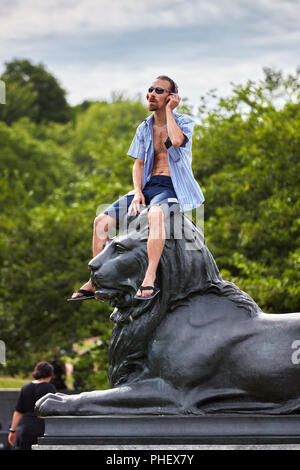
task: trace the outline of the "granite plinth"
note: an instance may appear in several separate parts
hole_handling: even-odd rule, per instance
[[[300,444],[300,415],[282,415],[278,416],[264,415],[253,415],[171,416],[112,416],[73,416],[45,417],[45,432],[43,437],[39,438],[38,445],[93,445],[97,446],[132,445],[194,445],[198,444],[221,445],[234,445],[245,444],[249,445],[262,444]]]
[[[288,451],[293,450],[300,451],[300,444],[284,444],[270,445],[272,444],[258,445],[201,445],[197,444],[197,445],[150,445],[139,446],[133,445],[116,445],[112,446],[102,445],[36,445],[32,446],[32,450],[41,450],[50,451],[54,450],[59,451],[65,450],[78,451],[100,451],[106,453],[111,451],[126,452],[130,451],[150,452],[159,451],[159,453],[168,451],[187,451],[186,454],[191,454],[192,451],[237,451]]]

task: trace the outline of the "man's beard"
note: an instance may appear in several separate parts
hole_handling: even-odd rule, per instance
[[[153,111],[158,109],[158,107],[156,103],[154,102],[148,102],[148,109]]]

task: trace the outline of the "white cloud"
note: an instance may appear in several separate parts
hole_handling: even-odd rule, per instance
[[[295,27],[300,18],[299,0],[290,1],[278,0],[254,0],[250,3],[245,0],[185,0],[82,0],[53,0],[49,1],[29,0],[14,0],[10,5],[5,1],[1,17],[0,37],[10,39],[48,35],[63,35],[76,34],[81,35],[98,34],[152,29],[159,27],[186,27],[190,25],[206,25],[212,22],[226,23],[243,21],[248,18],[250,10],[255,17],[256,25],[267,23],[269,29],[273,24],[284,27]]]
[[[146,104],[145,96],[148,87],[155,78],[162,73],[170,76],[178,83],[180,96],[187,98],[196,109],[200,104],[200,96],[205,95],[211,88],[216,88],[218,97],[227,96],[231,93],[232,88],[231,81],[235,84],[246,84],[248,78],[257,81],[264,78],[263,67],[267,66],[283,70],[285,74],[290,73],[295,74],[296,66],[290,65],[288,61],[277,53],[264,55],[258,60],[254,57],[251,61],[247,58],[235,60],[228,60],[225,56],[217,61],[213,58],[196,62],[183,61],[179,63],[167,65],[159,61],[150,65],[146,65],[136,70],[117,63],[98,66],[83,71],[74,65],[57,67],[56,73],[60,78],[63,85],[69,92],[68,97],[69,102],[73,104],[79,103],[86,99],[96,100],[109,99],[113,91],[124,91],[129,97],[133,98],[140,94]]]
[[[282,69],[287,73],[294,73],[299,61],[298,49],[300,37],[300,0],[185,0],[53,0],[49,1],[31,0],[1,0],[0,34],[2,54],[2,60],[9,61],[16,57],[26,57],[34,63],[42,62],[60,81],[69,92],[68,99],[73,105],[87,99],[108,99],[113,90],[127,90],[131,97],[141,92],[144,97],[146,87],[153,78],[162,73],[167,74],[177,80],[182,94],[197,106],[200,97],[211,88],[217,88],[221,96],[231,91],[230,81],[240,83],[263,76],[262,67],[271,66]]]

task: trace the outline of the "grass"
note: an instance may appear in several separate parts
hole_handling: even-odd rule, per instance
[[[4,389],[7,388],[20,388],[25,384],[29,382],[29,381],[33,379],[29,377],[26,378],[22,377],[17,377],[1,376],[0,374],[0,388]]]

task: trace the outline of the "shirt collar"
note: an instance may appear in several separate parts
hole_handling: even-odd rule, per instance
[[[152,123],[151,122],[153,123],[154,118],[154,114],[151,114],[150,116],[145,119],[145,123],[148,125]]]
[[[145,123],[148,125],[153,124],[154,116],[154,114],[152,114],[145,119]],[[176,123],[177,122],[180,115],[176,113],[173,113]]]

